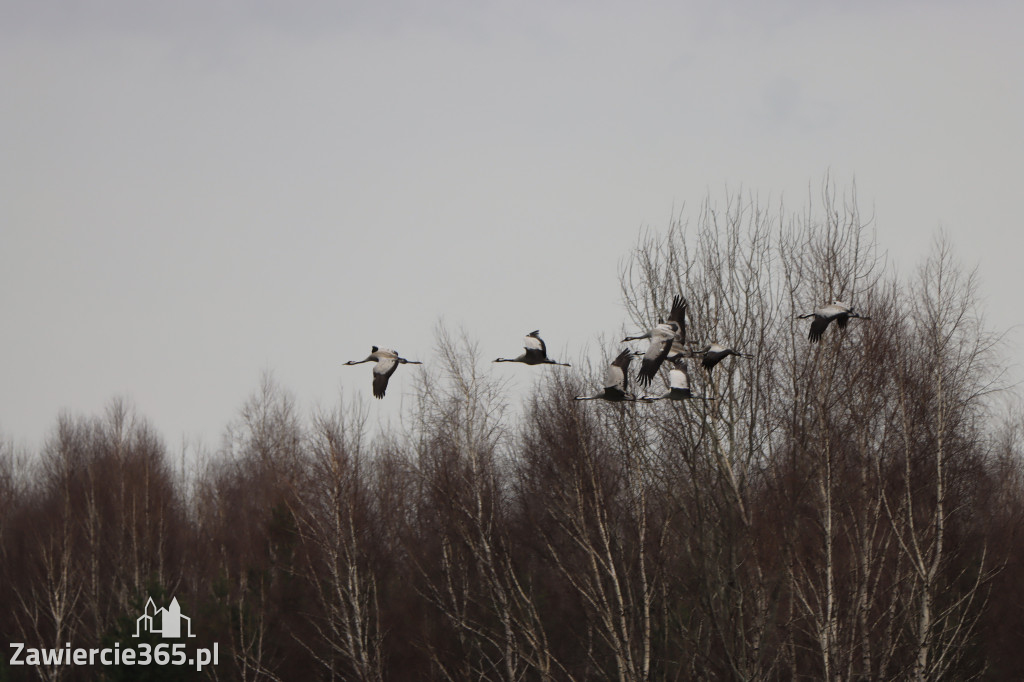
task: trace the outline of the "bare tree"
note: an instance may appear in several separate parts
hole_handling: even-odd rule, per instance
[[[569,624],[586,659],[574,661],[572,669],[582,678],[598,675],[608,679],[645,680],[654,677],[657,657],[655,631],[664,628],[658,601],[663,592],[665,520],[650,498],[655,482],[645,473],[646,433],[636,412],[643,407],[630,403],[587,405],[570,400],[580,381],[560,378],[532,401],[528,417],[531,427],[524,436],[518,483],[524,512],[541,540],[541,558],[554,570],[553,581],[576,600],[583,618]]]
[[[954,261],[949,243],[941,237],[922,267],[908,307],[908,324],[901,341],[914,351],[904,356],[896,373],[903,441],[901,490],[886,498],[895,535],[911,569],[914,616],[910,624],[913,659],[911,675],[914,680],[944,679],[963,656],[966,643],[975,631],[985,593],[983,586],[991,569],[985,546],[966,574],[954,577],[958,583],[968,578],[968,585],[949,594],[950,573],[943,568],[951,564],[956,550],[949,546],[950,523],[971,501],[969,492],[956,489],[982,445],[980,427],[984,414],[983,397],[995,387],[997,379],[992,367],[992,351],[997,339],[985,331],[976,302],[976,273],[963,273]]]
[[[419,391],[416,471],[421,482],[422,511],[430,523],[419,532],[437,532],[438,543],[429,554],[418,559],[424,581],[424,594],[454,626],[459,645],[459,663],[451,668],[435,653],[435,662],[441,674],[451,679],[494,676],[510,681],[520,679],[529,669],[544,679],[551,679],[557,670],[529,583],[524,579],[514,553],[509,532],[507,466],[502,463],[503,450],[507,445],[504,384],[485,375],[479,350],[464,332],[456,337],[441,326],[437,332],[437,352],[441,365],[441,377],[424,372]]]
[[[973,314],[973,282],[954,277],[946,246],[911,297],[903,296],[895,273],[886,273],[868,222],[860,218],[855,187],[841,195],[827,178],[819,197],[798,214],[766,210],[755,200],[729,196],[721,211],[708,199],[691,225],[678,219],[664,236],[644,235],[622,271],[623,294],[634,324],[649,326],[678,292],[689,299],[688,341],[699,346],[715,340],[756,354],[693,377],[714,400],[673,407],[638,425],[655,435],[640,471],[662,482],[663,498],[674,501],[672,557],[700,580],[699,601],[675,627],[694,653],[690,669],[747,679],[775,675],[783,665],[791,676],[811,674],[828,679],[912,675],[924,680],[963,670],[964,653],[975,627],[986,578],[985,555],[952,554],[945,537],[952,513],[967,523],[970,515],[947,501],[952,461],[962,481],[978,479],[964,470],[986,451],[976,429],[987,417],[979,397],[993,387],[989,353],[993,340]],[[808,344],[804,325],[795,316],[838,298],[871,313],[873,322],[831,329],[821,344]],[[678,594],[693,593],[693,585],[673,585]],[[969,489],[960,488],[959,505],[970,499]],[[943,609],[932,602],[941,594]]]
[[[28,569],[14,581],[22,633],[43,645],[60,646],[77,636],[80,644],[96,643],[117,626],[117,620],[151,581],[172,580],[168,556],[176,549],[171,538],[182,531],[182,522],[176,502],[176,490],[165,462],[162,444],[145,421],[135,418],[131,405],[117,398],[110,403],[105,418],[78,419],[62,415],[38,462],[38,479],[25,500],[20,521],[34,539],[19,556]],[[56,666],[45,674],[56,678],[67,672]]]
[[[73,561],[73,518],[69,495],[65,496],[60,507],[48,510],[46,516],[37,512],[33,520],[37,523],[33,537],[23,540],[24,551],[20,558],[24,568],[17,583],[11,585],[15,625],[21,642],[38,642],[38,647],[58,648],[73,640],[80,631],[82,623],[80,606],[83,589],[81,577]],[[43,663],[34,667],[37,674],[44,680],[64,680],[67,668]]]
[[[651,324],[671,296],[683,293],[689,303],[687,339],[693,349],[717,342],[755,354],[751,358],[720,363],[713,371],[695,370],[693,380],[712,401],[664,410],[647,424],[658,433],[650,469],[678,512],[671,516],[681,570],[700,579],[701,608],[675,623],[694,655],[692,672],[702,669],[746,679],[766,676],[774,669],[778,648],[771,643],[778,590],[773,587],[773,567],[750,555],[760,532],[755,503],[760,479],[773,454],[776,404],[784,387],[779,375],[780,311],[776,302],[781,285],[775,270],[777,217],[753,197],[730,195],[721,209],[709,199],[700,207],[694,224],[676,219],[664,237],[643,236],[622,271],[623,295],[634,324]],[[692,591],[693,580],[674,589]]]
[[[229,628],[229,648],[240,679],[279,679],[282,667],[287,665],[288,652],[284,644],[300,616],[284,605],[290,601],[288,592],[295,569],[298,540],[294,494],[303,478],[304,457],[302,425],[292,396],[278,386],[270,374],[264,374],[259,390],[244,404],[239,420],[229,428],[220,456],[209,464],[198,483],[197,500],[201,541],[212,553],[209,570],[220,579],[206,586],[220,605]]]
[[[295,511],[300,535],[307,547],[300,574],[311,582],[319,609],[309,618],[324,647],[323,651],[306,643],[303,638],[296,638],[326,670],[331,679],[383,680],[382,634],[380,630],[377,580],[368,555],[378,516],[372,505],[372,492],[366,469],[366,409],[357,407],[346,410],[344,405],[335,413],[321,413],[315,418],[310,441],[309,477],[298,497],[301,501]]]

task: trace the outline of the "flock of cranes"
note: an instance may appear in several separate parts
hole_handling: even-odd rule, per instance
[[[635,401],[650,402],[658,400],[686,400],[691,399],[714,400],[713,396],[698,396],[691,391],[685,362],[687,358],[701,358],[701,363],[710,375],[715,366],[730,355],[747,359],[754,356],[715,342],[695,350],[686,341],[686,299],[676,295],[666,321],[661,318],[656,326],[643,334],[624,338],[623,343],[646,339],[650,340],[645,352],[623,349],[609,366],[602,391],[588,396],[576,396],[575,400]],[[813,318],[807,337],[811,343],[818,343],[826,329],[834,320],[840,329],[845,329],[850,318],[872,319],[857,312],[852,306],[837,300],[810,313],[798,315],[799,319]],[[423,364],[400,357],[396,351],[373,346],[370,355],[362,360],[345,362],[345,366],[373,362],[373,396],[379,399],[384,397],[389,379],[400,364]],[[668,380],[668,391],[658,396],[644,395],[638,397],[628,391],[630,362],[637,356],[643,357],[637,376],[637,383],[647,389],[667,359],[671,364]],[[558,362],[548,357],[546,346],[536,329],[525,336],[524,353],[514,358],[498,358],[493,362],[516,362],[528,365],[550,364],[569,367],[568,363]]]

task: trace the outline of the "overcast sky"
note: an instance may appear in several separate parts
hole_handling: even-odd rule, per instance
[[[128,396],[175,450],[186,437],[216,447],[223,429],[269,368],[304,410],[336,403],[338,394],[370,396],[370,367],[342,368],[377,344],[429,361],[437,322],[466,327],[488,357],[518,355],[523,333],[540,328],[552,354],[573,361],[603,333],[614,335],[624,322],[616,271],[642,227],[664,229],[675,211],[732,188],[800,205],[829,170],[842,190],[855,177],[863,211],[874,215],[880,243],[907,273],[944,226],[965,264],[979,267],[990,320],[997,329],[1024,324],[1021,190],[1024,185],[1024,4],[1017,2],[472,2],[68,1],[0,0],[0,434],[30,447],[39,446],[60,413],[98,415],[113,396]],[[381,411],[400,409],[416,369],[404,367],[394,377]],[[499,367],[525,387],[539,368]],[[1018,332],[1011,347],[1016,363],[1023,360]]]

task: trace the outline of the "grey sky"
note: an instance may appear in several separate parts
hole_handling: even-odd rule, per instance
[[[266,368],[307,407],[334,404],[339,391],[370,396],[368,367],[341,368],[341,361],[364,357],[373,343],[397,348],[405,357],[429,360],[436,321],[465,326],[489,357],[516,355],[523,333],[540,327],[553,355],[571,361],[601,333],[614,334],[623,322],[616,271],[642,226],[663,229],[674,211],[731,187],[800,205],[829,168],[842,189],[855,175],[863,211],[874,214],[881,244],[908,273],[939,226],[946,228],[965,264],[980,266],[991,319],[998,328],[1023,323],[1019,254],[1024,243],[1017,198],[1024,181],[1024,49],[1018,35],[1024,12],[1021,3],[587,3],[335,2],[0,3],[0,433],[35,446],[61,411],[95,414],[115,395],[129,396],[175,448],[186,435],[213,445]],[[380,411],[396,410],[417,369],[401,368]],[[529,368],[502,369],[524,386],[534,377]]]

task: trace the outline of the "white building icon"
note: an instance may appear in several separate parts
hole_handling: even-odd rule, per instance
[[[182,636],[182,620],[185,624],[185,637],[195,637],[191,630],[191,619],[181,614],[180,606],[176,598],[173,598],[168,608],[156,608],[151,596],[146,603],[143,615],[138,618],[136,632],[132,637],[139,637],[141,632],[148,632],[160,634],[165,638],[177,638]]]

